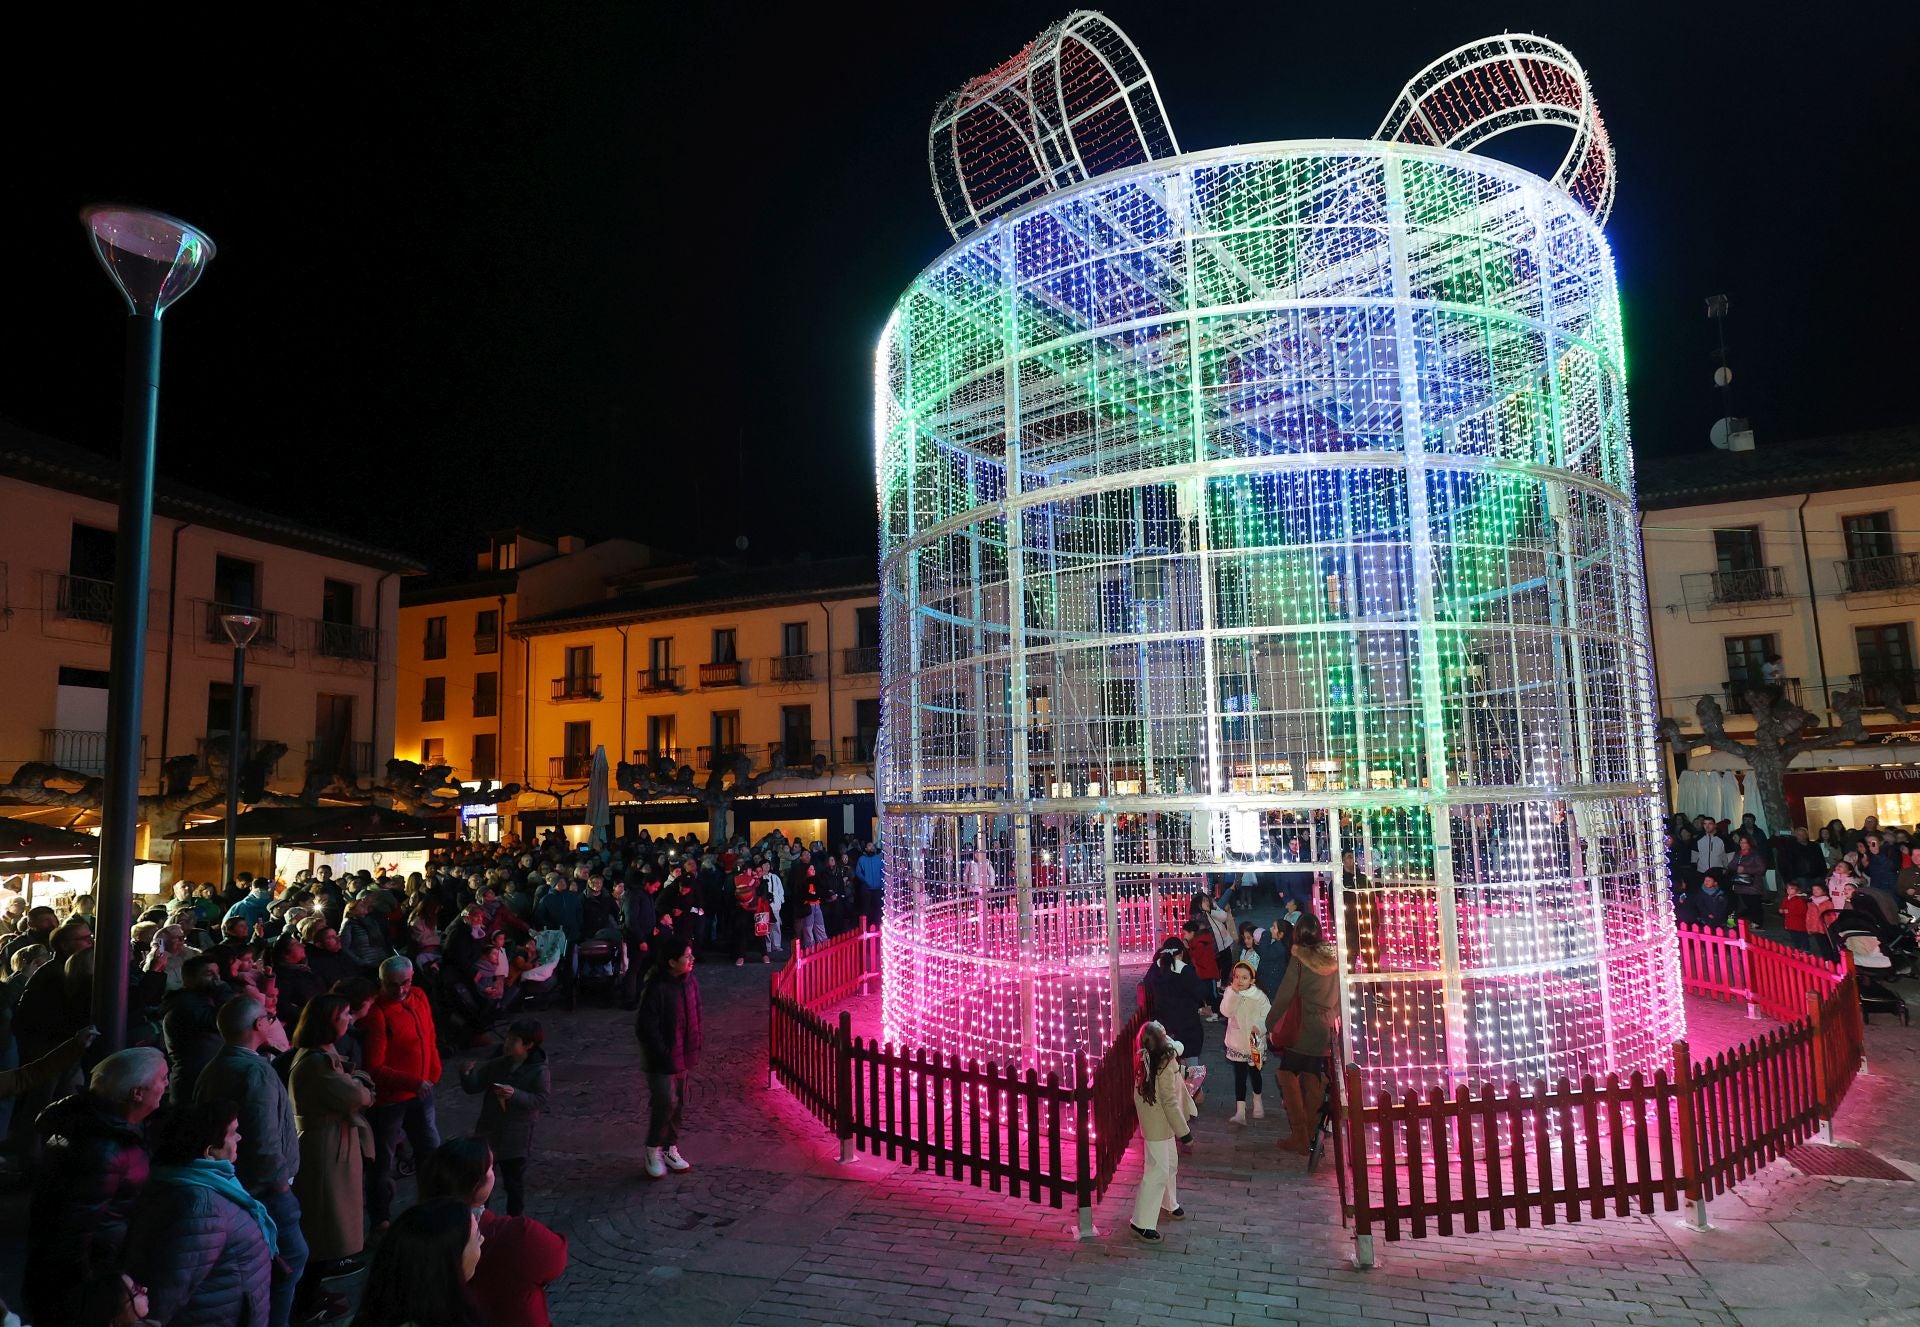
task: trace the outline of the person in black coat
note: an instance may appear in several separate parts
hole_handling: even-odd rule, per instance
[[[635,1025],[650,1094],[650,1120],[647,1141],[646,1171],[650,1179],[660,1179],[669,1171],[680,1172],[692,1168],[676,1148],[687,1076],[698,1064],[703,1043],[698,983],[693,973],[694,955],[691,946],[676,936],[661,939],[643,991]]]
[[[1156,956],[1142,983],[1142,989],[1148,1015],[1162,1024],[1170,1038],[1182,1043],[1182,1060],[1195,1060],[1202,1054],[1205,1036],[1199,1010],[1211,1001],[1208,991],[1189,963],[1185,962],[1182,947],[1175,941],[1169,941]]]
[[[624,920],[624,943],[626,947],[627,968],[623,980],[623,1010],[637,1010],[641,978],[651,964],[659,928],[658,897],[661,887],[658,880],[647,875],[630,884],[626,897]]]
[[[182,967],[182,986],[163,998],[161,1022],[166,1056],[171,1072],[171,1103],[177,1105],[191,1100],[200,1073],[218,1053],[224,1043],[217,1026],[217,1010],[229,992],[219,981],[218,961],[212,954],[201,954],[188,959]]]
[[[159,1121],[154,1132],[152,1178],[133,1209],[126,1248],[126,1270],[148,1289],[150,1318],[171,1327],[224,1327],[228,1324],[267,1324],[270,1320],[273,1224],[264,1207],[239,1185],[233,1165],[239,1146],[238,1115],[232,1103],[210,1102],[178,1108]]]
[[[486,1092],[474,1134],[489,1141],[506,1190],[508,1215],[515,1218],[524,1214],[525,1199],[524,1176],[531,1150],[534,1126],[552,1091],[542,1026],[531,1019],[514,1021],[507,1030],[502,1055],[486,1062],[464,1064],[460,1077],[467,1094]]]
[[[337,926],[322,916],[307,919],[303,931],[307,964],[325,990],[331,990],[337,983],[363,975],[351,956],[342,949]]]
[[[282,933],[274,942],[269,952],[269,961],[279,989],[279,999],[276,1012],[283,1024],[290,1028],[297,1025],[301,1013],[312,999],[326,991],[327,985],[308,963],[305,945],[298,935],[289,930]]]
[[[1720,888],[1720,882],[1710,874],[1703,881],[1701,888],[1694,897],[1694,908],[1700,924],[1715,927],[1726,927],[1731,913],[1732,897]]]

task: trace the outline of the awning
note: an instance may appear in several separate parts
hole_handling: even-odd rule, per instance
[[[20,819],[0,818],[0,869],[43,871],[58,871],[92,866],[97,858],[99,841],[93,836]]]
[[[425,820],[388,809],[369,807],[263,807],[245,812],[236,819],[236,838],[269,838],[279,847],[330,853],[426,850],[446,843]],[[175,837],[183,839],[223,839],[224,822],[215,821],[187,828]]]

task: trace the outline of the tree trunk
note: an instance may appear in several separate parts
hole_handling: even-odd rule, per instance
[[[707,847],[712,848],[716,845],[725,843],[730,836],[729,824],[732,799],[714,801],[709,807],[709,813]]]
[[[1783,783],[1789,760],[1779,745],[1756,745],[1748,756],[1748,795],[1758,792],[1770,833],[1777,835],[1791,833],[1792,821]]]

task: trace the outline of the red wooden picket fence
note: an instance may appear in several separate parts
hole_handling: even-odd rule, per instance
[[[1073,1200],[1082,1234],[1091,1234],[1091,1209],[1106,1190],[1138,1125],[1132,1102],[1134,1042],[1144,1015],[1136,1013],[1096,1062],[1076,1051],[1070,1081],[1028,1070],[854,1036],[848,1011],[831,1020],[817,1010],[853,995],[879,974],[879,931],[862,928],[809,950],[800,949],[773,977],[770,1003],[769,1072],[841,1140],[843,1161],[857,1149],[978,1186],[1060,1209]]]
[[[1372,1266],[1376,1229],[1389,1241],[1646,1213],[1690,1203],[1694,1222],[1705,1221],[1705,1204],[1829,1124],[1863,1062],[1863,1022],[1851,962],[1833,963],[1746,933],[1682,926],[1680,954],[1686,991],[1746,1003],[1787,1023],[1703,1062],[1695,1062],[1684,1040],[1673,1045],[1671,1069],[1571,1082],[1460,1086],[1449,1099],[1439,1087],[1364,1100],[1360,1073],[1348,1066],[1345,1130],[1356,1264]]]

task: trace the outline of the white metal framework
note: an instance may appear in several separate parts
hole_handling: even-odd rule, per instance
[[[1553,1078],[1661,1065],[1682,1018],[1671,919],[1664,897],[1652,702],[1614,273],[1598,224],[1568,192],[1515,167],[1431,145],[1331,140],[1242,147],[1157,160],[1048,193],[957,244],[912,283],[882,333],[875,382],[886,734],[878,763],[888,895],[883,1013],[890,1038],[1050,1070],[1107,1044],[1132,970],[1169,928],[1165,901],[1196,876],[1254,871],[1316,901],[1342,946],[1347,1053],[1373,1086]]]
[[[1126,34],[1096,11],[1077,11],[1042,32],[1013,58],[949,95],[936,112],[929,132],[929,165],[936,197],[950,233],[957,239],[989,220],[1047,193],[1111,171],[1175,153],[1179,150],[1149,70]]]
[[[1570,193],[1603,226],[1610,212],[1615,190],[1613,150],[1582,65],[1563,47],[1539,36],[1504,34],[1461,46],[1424,68],[1405,86],[1376,133],[1375,138],[1469,150],[1505,132],[1535,124],[1568,127],[1573,138],[1552,180]]]

